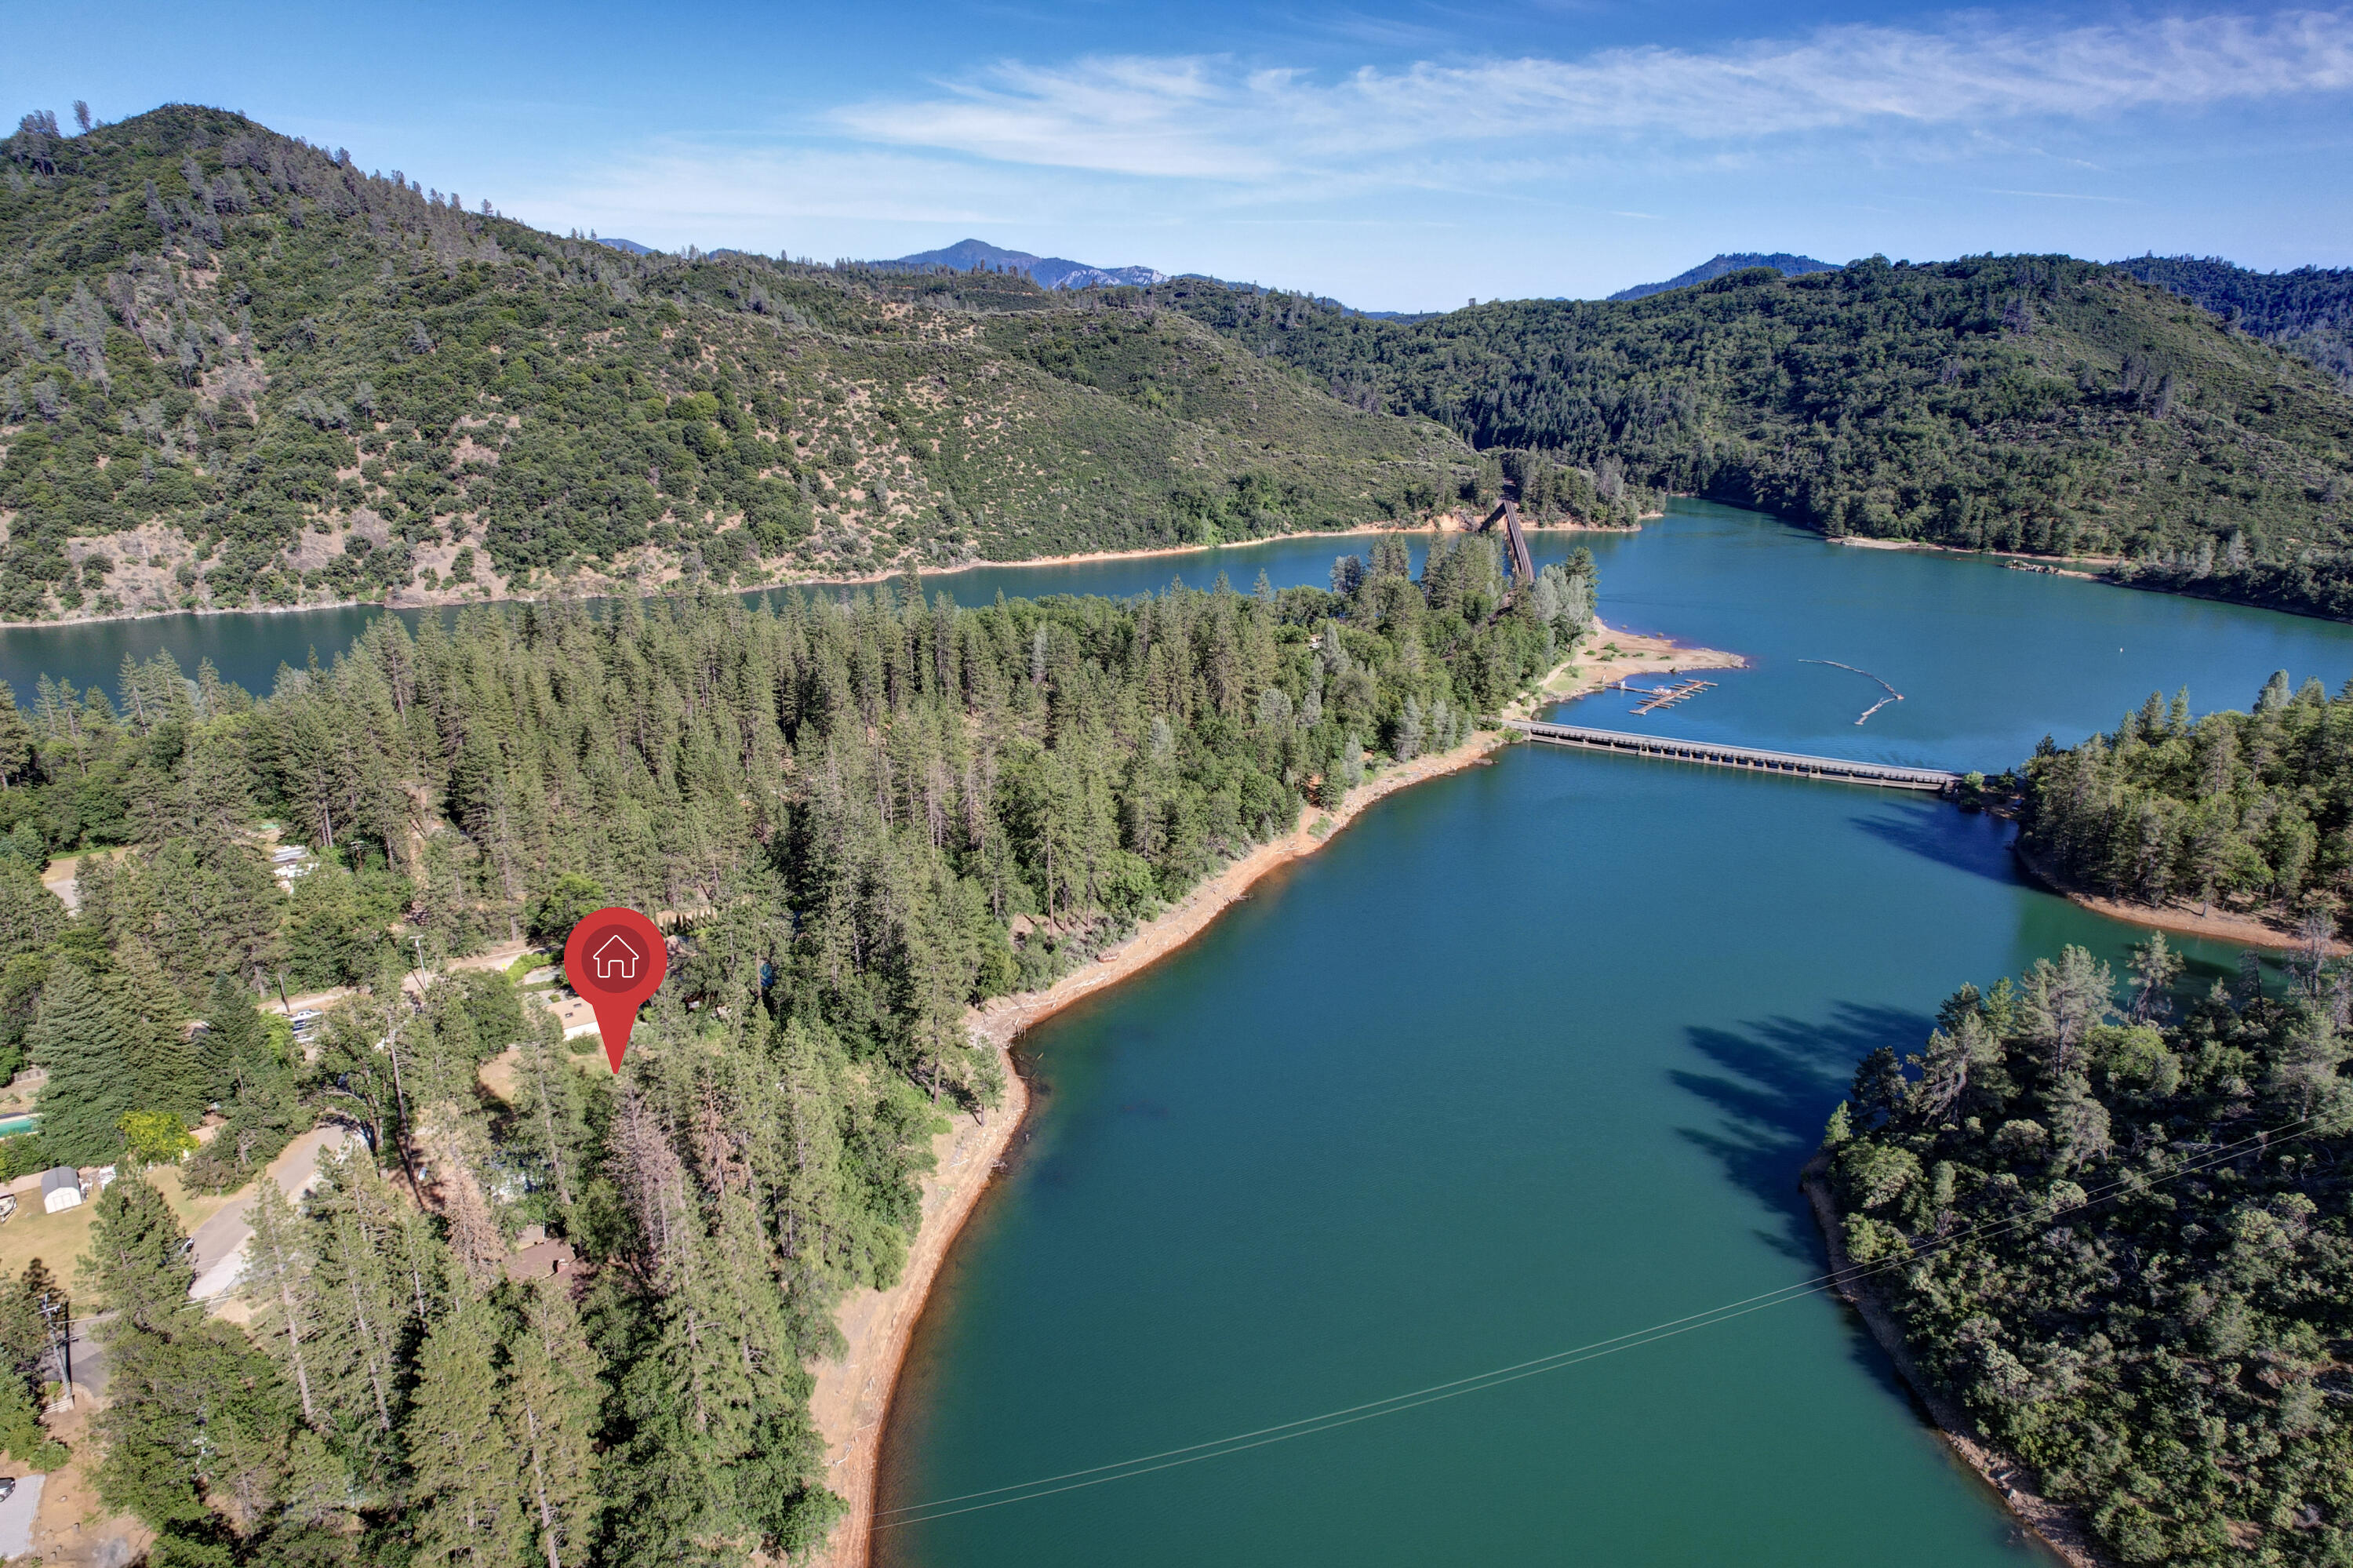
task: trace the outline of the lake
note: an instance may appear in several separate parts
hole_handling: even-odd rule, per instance
[[[1992,1495],[1947,1456],[1850,1314],[1816,1295],[1560,1371],[1277,1445],[1026,1501],[954,1513],[915,1506],[1261,1428],[1521,1361],[1810,1280],[1824,1261],[1794,1181],[1860,1056],[1882,1044],[1915,1050],[1942,996],[2080,941],[2118,963],[2137,934],[2021,884],[2000,823],[1931,799],[1523,746],[1494,762],[1386,800],[1319,854],[1276,875],[1169,962],[1039,1027],[1020,1046],[1039,1094],[1027,1138],[953,1252],[916,1338],[885,1442],[881,1498],[878,1560],[894,1565],[1467,1563],[1984,1565],[2038,1563]],[[1590,544],[1609,621],[1748,653],[1756,664],[1685,705],[1638,721],[1620,694],[1575,705],[1579,721],[1910,763],[1991,769],[2113,723],[2152,689],[2189,686],[2197,707],[2245,705],[2274,667],[2338,683],[2353,670],[2353,628],[1915,554],[1838,547],[1749,513],[1685,503],[1640,535],[1542,538],[1545,556]],[[2233,949],[2189,943],[2197,984],[2235,968]],[[1816,659],[1859,666],[1905,694],[1857,726],[1883,687]]]
[[[1741,676],[1738,703],[1710,695],[1657,716],[1694,739],[1738,739],[1876,759],[1991,769],[2014,762],[2047,729],[2064,741],[2108,726],[2154,687],[2189,684],[2199,709],[2246,705],[2274,668],[2323,675],[2334,690],[2353,662],[2353,627],[2004,568],[1993,560],[1827,545],[1816,535],[1733,508],[1682,500],[1639,534],[1534,533],[1532,552],[1540,566],[1590,547],[1601,569],[1601,611],[1609,623],[1748,653],[1757,667]],[[280,665],[330,661],[385,610],[351,607],[269,614],[174,615],[121,620],[0,628],[0,676],[27,703],[40,673],[111,691],[123,655],[143,660],[165,647],[190,675],[208,657],[224,678],[267,694]],[[1245,592],[1262,570],[1276,588],[1327,583],[1335,555],[1370,551],[1365,535],[1281,540],[1186,554],[1046,567],[990,567],[927,579],[926,588],[974,605],[1005,595],[1152,593],[1176,580],[1207,588],[1220,572]],[[1907,695],[1856,728],[1853,717],[1887,693],[1865,677],[1813,660],[1832,660],[1882,675]],[[1580,716],[1623,714],[1635,698],[1584,702]],[[453,611],[398,610],[405,622]],[[1428,536],[1409,535],[1418,567]]]
[[[222,677],[262,696],[272,689],[280,664],[301,669],[314,653],[323,664],[352,644],[374,620],[391,613],[413,629],[428,614],[454,623],[456,609],[385,610],[370,605],[263,613],[174,614],[111,620],[0,627],[0,674],[26,705],[43,673],[84,688],[95,683],[112,694],[124,655],[142,661],[166,648],[192,678],[203,658],[211,661]],[[946,591],[963,604],[986,604],[1001,592],[1011,598],[1063,593],[1125,597],[1158,591],[1180,577],[1192,586],[1210,587],[1222,570],[1245,592],[1263,569],[1276,588],[1326,583],[1336,554],[1369,550],[1371,540],[1362,536],[1330,536],[1055,566],[981,567],[925,580],[926,596]],[[807,584],[797,590],[808,594],[864,591],[869,585]],[[739,596],[749,605],[795,589],[751,591]],[[1561,535],[1544,560],[1563,559],[1570,547]],[[1412,551],[1417,564],[1426,553],[1426,537],[1416,536]]]
[[[1522,746],[1494,762],[1384,800],[1321,853],[1276,875],[1170,961],[1041,1025],[1020,1047],[1039,1093],[1028,1134],[944,1268],[884,1437],[883,1507],[877,1554],[894,1568],[1588,1563],[1602,1565],[2011,1565],[2036,1561],[1992,1496],[1947,1457],[1850,1315],[1816,1295],[1485,1392],[1108,1485],[935,1518],[918,1505],[1293,1421],[1516,1362],[1808,1281],[1824,1262],[1793,1182],[1859,1057],[1881,1044],[1915,1050],[1940,998],[2080,941],[2116,961],[2137,934],[2021,884],[2000,823],[1931,799]],[[2246,705],[2274,668],[2337,685],[2353,672],[2353,628],[1919,554],[1837,546],[1756,514],[1685,501],[1639,535],[1536,535],[1539,562],[1592,548],[1609,623],[1744,652],[1753,663],[1691,703],[1641,720],[1620,693],[1575,704],[1579,722],[1912,764],[1999,770],[2049,734],[2067,744],[2185,684],[2197,709]],[[40,671],[111,687],[119,660],[164,647],[262,692],[281,662],[331,658],[375,612],[348,609],[0,630],[0,674],[27,697]],[[967,604],[1024,592],[1146,592],[1172,579],[1324,583],[1335,554],[1370,543],[1325,537],[1139,560],[982,570],[933,580]],[[2234,969],[2234,950],[2189,943],[2197,982]]]

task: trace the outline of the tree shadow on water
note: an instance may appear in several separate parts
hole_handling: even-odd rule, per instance
[[[2010,850],[2010,825],[1996,817],[1963,814],[1941,804],[1928,810],[1890,811],[1850,817],[1849,822],[1862,832],[1932,862],[2003,884],[2020,881]]]
[[[1679,1135],[1715,1156],[1729,1177],[1770,1204],[1782,1223],[1759,1239],[1784,1255],[1814,1264],[1824,1257],[1812,1219],[1797,1184],[1801,1168],[1818,1147],[1831,1112],[1850,1086],[1857,1064],[1883,1044],[1902,1054],[1917,1051],[1933,1026],[1932,1017],[1901,1009],[1839,1002],[1824,1023],[1778,1016],[1734,1030],[1697,1027],[1688,1030],[1690,1043],[1721,1072],[1672,1070],[1670,1080],[1722,1113],[1716,1127],[1679,1128]]]
[[[1728,1175],[1770,1205],[1778,1224],[1756,1233],[1762,1244],[1793,1260],[1811,1277],[1827,1269],[1828,1258],[1817,1225],[1798,1183],[1801,1169],[1818,1148],[1829,1116],[1850,1087],[1856,1065],[1883,1044],[1903,1054],[1917,1051],[1935,1023],[1932,1017],[1896,1008],[1837,1003],[1826,1023],[1777,1017],[1733,1030],[1692,1028],[1690,1042],[1722,1072],[1673,1071],[1670,1079],[1722,1113],[1717,1127],[1679,1128],[1680,1136],[1715,1156]],[[1852,1319],[1847,1352],[1853,1364],[1890,1396],[1910,1402],[1925,1422],[1926,1414],[1859,1319]]]

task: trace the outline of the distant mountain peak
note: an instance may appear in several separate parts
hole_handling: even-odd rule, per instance
[[[1608,296],[1613,302],[1631,301],[1667,291],[1698,285],[1736,271],[1758,267],[1773,267],[1786,276],[1839,270],[1837,265],[1809,257],[1787,253],[1723,253],[1666,281],[1636,285]]]
[[[952,246],[875,263],[892,268],[940,267],[965,271],[980,266],[995,270],[1021,272],[1045,289],[1076,289],[1124,285],[1148,286],[1167,281],[1167,275],[1141,265],[1106,268],[1060,258],[1048,258],[1006,249],[969,237]]]

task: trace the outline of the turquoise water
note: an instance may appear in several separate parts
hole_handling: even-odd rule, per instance
[[[1965,768],[2005,766],[2048,729],[2065,741],[2110,724],[2153,686],[2189,683],[2200,709],[2246,705],[2274,668],[2324,674],[2334,688],[2353,662],[2353,627],[2004,569],[1993,561],[1829,546],[1816,536],[1733,508],[1682,500],[1638,535],[1536,533],[1533,553],[1540,565],[1588,546],[1601,566],[1601,613],[1613,624],[1749,653],[1760,667],[1741,676],[1738,703],[1715,693],[1644,721],[1667,732],[1714,739],[1748,733],[1793,748]],[[0,675],[26,701],[40,673],[111,689],[123,654],[143,660],[165,647],[190,674],[208,657],[226,678],[267,694],[280,664],[332,660],[381,609],[341,609],[265,615],[180,615],[72,625],[0,628]],[[986,567],[926,581],[966,604],[1044,593],[1140,594],[1182,581],[1205,588],[1221,572],[1246,592],[1262,569],[1276,587],[1326,583],[1335,555],[1369,550],[1367,537],[1293,539],[1201,552],[1058,567]],[[1864,677],[1803,659],[1831,659],[1878,673],[1907,694],[1857,729],[1852,720],[1886,693]],[[1583,715],[1622,714],[1634,698],[1586,702]],[[412,627],[425,611],[398,612]]]
[[[1318,855],[1267,880],[1193,945],[1126,986],[1046,1022],[1021,1047],[1040,1094],[1027,1137],[951,1256],[913,1350],[885,1443],[881,1503],[895,1510],[1282,1423],[1623,1333],[1813,1277],[1823,1261],[1794,1179],[1857,1059],[1880,1044],[1915,1049],[1939,998],[2078,940],[2116,959],[2137,935],[2020,884],[1999,821],[1913,796],[1519,747],[1497,761],[1385,800]],[[1088,1489],[882,1530],[879,1561],[896,1565],[1584,1563],[1991,1566],[2036,1561],[1993,1498],[1952,1462],[1844,1310],[1816,1296],[1563,1371],[1286,1443]],[[1617,696],[1576,705],[1579,718],[1890,760],[1991,768],[2107,724],[2152,688],[2189,684],[2199,707],[2244,703],[2274,667],[2338,683],[2353,671],[2353,630],[1915,555],[1835,548],[1749,514],[1687,504],[1640,536],[1597,538],[1607,617],[1753,655],[1714,693],[1647,721]],[[1873,670],[1906,696],[1856,727],[1881,688],[1816,657]],[[2228,971],[2234,951],[2189,943],[2195,979]]]
[[[0,1118],[0,1138],[10,1137],[35,1130],[40,1120],[38,1113],[28,1113]]]
[[[995,1488],[1317,1414],[1652,1325],[1812,1277],[1822,1260],[1793,1180],[1858,1057],[1880,1044],[1915,1048],[1938,998],[2080,940],[2116,959],[2137,935],[2019,884],[1999,823],[1929,799],[1520,747],[1484,767],[1394,796],[1145,977],[1044,1024],[1022,1044],[1039,1096],[1027,1137],[947,1263],[884,1437],[886,1508]],[[894,1565],[1589,1563],[1986,1566],[2034,1562],[1995,1500],[1946,1457],[1852,1320],[1811,1297],[1558,1372],[1223,1459],[880,1532],[880,1560]],[[1540,561],[1588,545],[1600,560],[1605,618],[1752,657],[1699,700],[1643,720],[1617,694],[1575,705],[1579,720],[1905,763],[1999,769],[2049,733],[2067,743],[2185,683],[2199,709],[2244,705],[2275,667],[2337,685],[2353,672],[2353,628],[1923,556],[1837,547],[1750,513],[1685,502],[1638,535],[1537,535]],[[265,691],[279,662],[332,655],[364,611],[0,631],[0,674],[25,693],[40,669],[109,684],[122,652],[208,653],[229,678]],[[1003,592],[1143,592],[1171,579],[1322,583],[1342,542],[1322,538],[1183,557],[971,573],[934,582],[970,604]],[[1870,670],[1906,696],[1855,726],[1881,686],[1816,659]],[[2234,952],[2190,943],[2195,975],[2225,973]]]
[[[209,659],[223,677],[261,695],[272,690],[280,663],[301,669],[314,654],[323,664],[352,643],[373,620],[391,612],[413,629],[429,613],[453,623],[455,609],[385,610],[375,607],[343,607],[270,613],[179,614],[57,625],[0,627],[0,679],[9,683],[21,702],[30,702],[40,674],[112,691],[125,653],[142,662],[165,648],[192,677],[201,660]],[[1158,591],[1177,578],[1207,588],[1223,570],[1237,588],[1247,592],[1263,569],[1276,587],[1327,583],[1333,558],[1345,550],[1368,551],[1371,540],[1358,536],[1333,536],[1056,567],[988,567],[928,578],[925,594],[946,592],[964,604],[986,604],[1001,592],[1011,598],[1061,593],[1127,596]],[[814,594],[852,591],[849,585],[816,584],[799,590]],[[754,591],[740,597],[754,605],[765,595]],[[1426,549],[1418,541],[1413,553],[1418,563]],[[1543,558],[1557,558],[1567,553],[1565,546]]]

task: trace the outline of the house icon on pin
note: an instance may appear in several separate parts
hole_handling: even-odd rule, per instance
[[[608,938],[592,957],[600,981],[633,980],[642,957],[636,948],[617,934]]]

